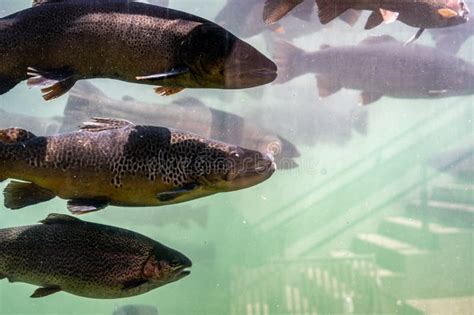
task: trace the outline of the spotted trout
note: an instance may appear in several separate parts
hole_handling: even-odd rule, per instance
[[[161,127],[136,125],[125,120],[96,118],[84,124],[79,131],[40,138],[25,130],[16,128],[0,130],[0,176],[4,179],[10,178],[20,180],[25,182],[11,181],[4,190],[5,206],[11,209],[16,209],[52,199],[55,195],[68,200],[67,208],[74,214],[80,214],[101,209],[109,205],[126,206],[155,206],[178,203],[221,192],[242,189],[261,183],[270,177],[276,169],[271,155],[208,139],[187,132]]]
[[[63,123],[59,132],[69,132],[74,130],[84,121],[91,117],[112,117],[130,120],[138,124],[148,125],[153,124],[165,127],[171,127],[182,130],[186,130],[209,138],[274,155],[278,169],[289,169],[298,166],[294,159],[301,155],[295,145],[281,136],[263,127],[259,123],[235,114],[209,107],[198,100],[193,98],[184,98],[176,100],[170,105],[141,102],[129,96],[124,96],[122,100],[114,99],[106,95],[90,82],[84,81],[77,84],[70,92],[64,112]]]
[[[110,78],[136,83],[159,85],[155,92],[164,95],[174,94],[185,88],[207,88],[230,89],[250,88],[271,82],[276,78],[276,65],[254,48],[216,24],[188,13],[143,3],[115,0],[104,1],[98,0],[44,1],[40,4],[0,19],[0,94],[4,94],[25,79],[30,87],[42,87],[43,99],[50,100],[65,94],[78,80],[93,78]]]
[[[86,222],[70,216],[58,214],[51,214],[36,225],[0,229],[0,279],[7,279],[11,282],[22,282],[40,286],[30,297],[37,298],[44,297],[62,291],[87,298],[106,299],[121,298],[139,295],[169,283],[177,281],[191,273],[186,269],[192,266],[190,259],[177,251],[137,233],[116,227]]]
[[[278,83],[283,83],[306,73],[315,73],[320,97],[326,97],[337,92],[343,88],[361,90],[360,105],[370,104],[385,96],[410,99],[417,98],[425,98],[429,99],[474,94],[474,65],[461,59],[428,46],[416,44],[406,46],[389,35],[369,37],[357,45],[352,45],[333,47],[324,44],[318,52],[307,52],[286,42],[279,42],[275,50],[275,58],[280,68]]]

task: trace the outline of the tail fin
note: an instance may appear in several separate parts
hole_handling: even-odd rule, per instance
[[[287,82],[299,76],[304,74],[308,71],[306,68],[304,60],[306,53],[303,49],[301,49],[286,41],[279,39],[275,41],[273,49],[273,58],[275,62],[278,66],[278,76],[275,82],[279,84]]]
[[[267,24],[275,23],[287,14],[292,10],[298,5],[304,1],[302,0],[266,0],[265,2],[263,16],[264,22]]]
[[[79,81],[70,92],[64,111],[64,116],[60,132],[69,132],[77,129],[83,122],[88,120],[91,117],[100,117],[105,116],[100,105],[101,101],[105,100],[107,96],[99,89],[91,83],[86,81]]]
[[[350,5],[342,3],[338,0],[316,0],[318,7],[318,13],[320,20],[321,24],[327,24],[335,18],[339,16],[349,9],[350,9]]]

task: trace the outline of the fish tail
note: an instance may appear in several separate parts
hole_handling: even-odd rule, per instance
[[[278,76],[275,83],[280,84],[287,82],[299,76],[304,74],[308,71],[305,60],[308,54],[302,49],[295,46],[289,42],[279,39],[275,40],[273,58],[278,67]]]
[[[62,125],[59,132],[70,132],[76,130],[83,122],[88,120],[94,116],[102,116],[100,107],[101,100],[105,99],[106,95],[94,85],[86,81],[79,81],[71,90],[64,111],[64,115]]]
[[[326,24],[342,14],[350,8],[350,4],[347,4],[342,1],[334,0],[316,0],[318,7],[318,13],[320,20],[321,24]]]

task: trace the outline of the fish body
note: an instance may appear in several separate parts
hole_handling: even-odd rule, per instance
[[[467,40],[474,35],[474,19],[469,19],[467,22],[459,25],[443,28],[429,30],[436,44],[436,47],[444,51],[449,53],[456,54],[460,49],[466,40]],[[470,8],[474,5],[474,1],[465,1]]]
[[[184,269],[192,266],[191,262],[186,256],[147,237],[134,232],[110,226],[86,222],[70,216],[51,213],[41,224],[28,226],[0,229],[0,279],[6,278],[11,282],[23,282],[42,287],[33,292],[32,297],[42,297],[61,291],[84,297],[102,299],[122,298],[142,294],[168,283],[177,281],[190,273]]]
[[[87,82],[80,82],[72,89],[65,108],[63,122],[60,132],[69,132],[75,130],[78,125],[90,117],[113,117],[131,120],[138,124],[147,125],[155,124],[161,126],[185,130],[213,139],[266,153],[273,155],[279,169],[285,169],[298,166],[294,160],[301,155],[294,144],[277,134],[260,126],[260,124],[231,113],[208,107],[195,98],[186,98],[180,99],[169,105],[141,102],[129,97],[120,100],[109,97],[91,83]]]
[[[319,16],[322,24],[326,24],[336,17],[350,9],[361,10],[368,10],[373,12],[366,23],[366,29],[370,29],[382,23],[389,23],[398,20],[410,26],[421,28],[436,28],[452,26],[464,23],[468,20],[469,10],[464,1],[460,0],[423,0],[419,1],[403,0],[346,0],[342,1],[332,0],[316,0],[319,10]]]
[[[149,4],[116,0],[107,1],[93,0],[77,0],[72,1],[46,3],[15,13],[0,20],[0,55],[3,61],[0,67],[0,94],[5,93],[21,81],[28,79],[29,86],[42,87],[43,97],[48,100],[58,97],[67,92],[78,80],[92,78],[111,78],[136,83],[161,85],[157,92],[167,96],[186,88],[226,88],[230,89],[254,87],[272,81],[276,76],[276,66],[257,50],[214,23],[190,14]]]
[[[130,305],[126,305],[119,307],[114,311],[112,315],[158,315],[158,310],[155,306],[142,304],[132,304]]]
[[[471,95],[474,91],[474,66],[470,63],[451,55],[430,47],[421,45],[411,45],[405,46],[400,42],[389,36],[377,36],[368,38],[358,45],[333,47],[325,45],[320,51],[313,53],[308,53],[288,43],[281,42],[275,52],[275,58],[281,69],[279,80],[280,84],[304,73],[316,73],[320,97],[326,97],[344,88],[362,90],[361,103],[365,105],[374,102],[385,95],[397,98],[431,98],[464,95]]]
[[[11,178],[26,182],[11,181],[4,191],[6,207],[14,209],[49,200],[56,196],[69,200],[68,208],[72,213],[79,214],[102,209],[108,205],[127,206],[155,206],[178,203],[214,194],[219,192],[236,190],[252,186],[269,178],[275,170],[275,165],[271,156],[255,151],[207,139],[194,134],[161,127],[135,125],[127,121],[107,119],[96,119],[84,125],[80,131],[44,137],[37,137],[28,131],[16,128],[0,130],[0,176],[4,179]]]

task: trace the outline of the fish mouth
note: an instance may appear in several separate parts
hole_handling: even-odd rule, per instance
[[[273,157],[271,154],[267,153],[263,158],[255,162],[251,162],[244,160],[241,164],[236,167],[234,171],[228,173],[226,180],[232,182],[237,182],[239,181],[246,182],[247,180],[252,181],[254,178],[258,181],[262,181],[270,177],[275,171],[277,167]]]
[[[276,65],[274,69],[272,67],[255,69],[256,68],[248,69],[244,69],[248,67],[236,67],[228,68],[224,71],[225,77],[225,84],[227,88],[250,88],[270,83],[274,81],[277,77]]]
[[[174,280],[179,280],[191,274],[191,270],[186,270],[192,266],[181,266],[174,269]]]

